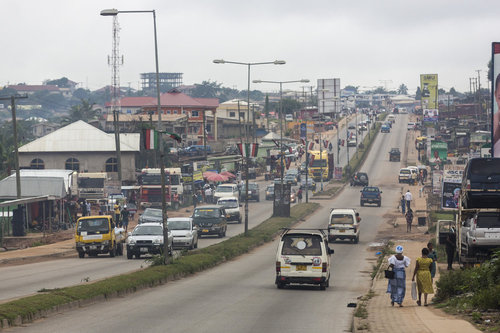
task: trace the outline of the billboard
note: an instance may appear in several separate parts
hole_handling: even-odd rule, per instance
[[[493,150],[492,148],[493,157],[500,157],[500,93],[500,42],[492,42],[492,67],[493,71],[492,90],[492,103],[493,107],[492,118],[492,123],[493,125],[491,131],[492,138],[492,142]]]
[[[441,195],[442,201],[441,207],[449,209],[458,209],[458,202],[460,195],[461,184],[462,182],[463,170],[444,170],[442,177],[442,191]]]
[[[435,122],[438,120],[438,74],[420,74],[421,94],[421,106],[424,111],[424,121]]]
[[[319,114],[328,114],[332,115],[340,113],[341,108],[340,97],[341,90],[340,87],[340,78],[335,78],[333,79],[318,79],[317,82],[318,106]]]
[[[431,155],[429,160],[431,167],[435,170],[442,169],[443,162],[447,160],[448,148],[448,146],[446,142],[437,141],[433,140],[432,142],[431,140],[431,152],[430,150]]]

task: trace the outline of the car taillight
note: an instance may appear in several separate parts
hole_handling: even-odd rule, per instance
[[[281,262],[277,261],[276,262],[276,273],[280,273],[281,269]]]
[[[327,272],[327,264],[325,261],[322,265],[322,272],[325,272],[323,273]]]

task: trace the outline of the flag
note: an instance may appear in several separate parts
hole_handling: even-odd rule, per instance
[[[291,162],[291,158],[287,158],[286,161],[286,169],[288,170],[290,168]]]
[[[254,143],[248,144],[250,143],[240,144],[242,143],[238,144],[237,145],[239,150],[242,157],[256,157],[258,153],[258,144]]]
[[[328,140],[323,140],[324,149],[325,148],[329,147],[328,146]]]
[[[278,142],[274,139],[272,139],[273,143],[278,147],[280,146]]]
[[[318,144],[319,144],[319,139],[315,139],[314,141]]]
[[[311,141],[309,144],[309,145],[308,149],[311,150],[313,150],[314,146],[314,141]]]
[[[179,143],[183,142],[182,141],[182,138],[178,135],[174,133],[172,133],[164,132],[168,135],[169,135],[170,138],[175,140]]]
[[[143,132],[144,144],[144,148],[148,150],[155,149],[157,149],[159,145],[159,137],[158,132],[153,129],[144,129]]]
[[[310,155],[310,158],[309,167],[312,167],[315,157],[315,155]]]
[[[304,147],[306,144],[306,143],[305,139],[301,138],[301,142]]]
[[[290,154],[292,154],[293,151],[291,147],[288,148]]]

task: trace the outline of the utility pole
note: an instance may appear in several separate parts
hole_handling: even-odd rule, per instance
[[[202,130],[203,136],[204,154],[204,158],[205,160],[207,159],[207,155],[206,138],[206,110],[203,110],[203,126]]]
[[[319,132],[319,138],[320,152],[321,170],[321,191],[322,193],[324,189],[323,184],[323,171],[324,173],[323,166],[323,161],[322,148],[323,144],[322,139],[321,132]]]
[[[16,113],[15,100],[20,99],[28,98],[27,94],[23,95],[13,95],[9,97],[0,97],[0,100],[11,100],[12,121],[13,127],[13,136],[15,156],[16,183],[16,191],[17,199],[21,199],[21,185],[20,178],[19,157],[18,150],[17,127]]]
[[[306,167],[306,176],[305,174],[306,183],[305,181],[306,187],[306,203],[308,203],[309,195],[308,196],[309,191],[308,178],[308,168],[309,162],[308,153],[308,149],[307,130],[307,125],[306,123],[306,127],[305,146],[305,151],[306,159],[305,157]]]

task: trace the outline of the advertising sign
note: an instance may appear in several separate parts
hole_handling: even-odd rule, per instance
[[[341,167],[335,167],[334,172],[334,176],[336,180],[341,180],[342,178],[343,172],[343,168]]]
[[[460,191],[462,180],[463,170],[444,170],[442,178],[442,191],[441,195],[442,201],[442,208],[458,209],[458,202],[460,195]]]
[[[432,188],[433,194],[439,195],[440,193],[441,195],[441,190],[443,171],[435,170],[434,170],[432,172]]]
[[[307,133],[307,124],[305,123],[301,123],[300,126],[300,138],[305,139],[306,139]]]
[[[438,117],[438,74],[420,74],[421,94],[421,106],[424,111],[423,121],[437,121]],[[427,111],[427,116],[425,115]]]
[[[446,142],[436,141],[431,141],[431,155],[429,160],[430,164],[433,168],[434,169],[440,169],[443,163],[443,162],[447,160],[448,148],[447,144]]]
[[[500,157],[500,93],[500,42],[492,42],[492,67],[493,71],[492,90],[492,103],[493,107],[492,118],[492,126],[491,130],[493,149],[492,148],[493,157]]]

